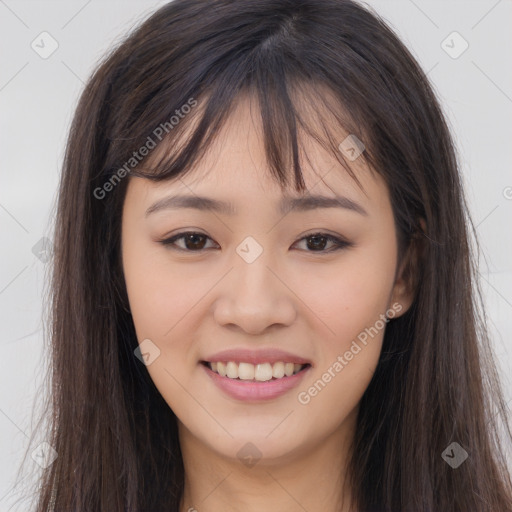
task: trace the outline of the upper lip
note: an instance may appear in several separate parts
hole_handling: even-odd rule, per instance
[[[291,353],[281,350],[269,348],[263,348],[258,350],[240,349],[231,349],[218,352],[208,357],[203,361],[208,362],[227,362],[231,361],[236,362],[245,362],[255,364],[282,362],[287,362],[299,364],[311,364],[311,361],[307,359]]]

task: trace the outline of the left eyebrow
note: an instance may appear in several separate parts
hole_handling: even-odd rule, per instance
[[[236,214],[236,209],[232,203],[197,195],[176,195],[163,198],[156,202],[147,209],[145,215],[146,217],[155,212],[168,209],[190,208],[205,211],[211,211],[227,215],[232,215]],[[315,209],[328,208],[340,208],[350,210],[365,216],[368,215],[367,211],[359,204],[349,198],[342,196],[329,197],[317,195],[309,195],[296,198],[294,197],[284,197],[279,204],[279,210],[281,214],[291,211],[310,211]]]
[[[368,215],[367,211],[359,204],[349,198],[342,196],[329,197],[317,195],[308,195],[297,198],[285,197],[280,204],[280,209],[281,213],[285,213],[289,211],[306,211],[323,208],[339,208],[351,210],[365,216]]]

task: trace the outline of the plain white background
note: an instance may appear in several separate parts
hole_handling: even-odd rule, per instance
[[[0,0],[0,111],[1,147],[0,230],[2,242],[0,276],[0,339],[2,354],[0,361],[0,511],[28,509],[28,504],[13,502],[24,494],[23,482],[13,489],[15,475],[33,428],[32,410],[44,370],[42,311],[45,273],[48,267],[41,238],[52,239],[51,219],[68,128],[79,93],[98,60],[108,48],[142,19],[166,1],[106,1],[92,0],[42,1]],[[468,201],[484,255],[480,263],[480,274],[495,351],[502,375],[507,399],[512,404],[512,384],[509,378],[512,366],[512,191],[511,152],[512,69],[510,65],[512,2],[508,0],[437,1],[417,0],[373,0],[368,3],[391,24],[427,71],[441,101],[456,139]],[[50,56],[52,45],[59,45]]]

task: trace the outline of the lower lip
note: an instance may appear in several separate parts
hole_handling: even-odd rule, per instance
[[[222,391],[234,399],[245,401],[261,401],[274,399],[284,394],[288,391],[297,386],[304,376],[311,368],[310,366],[291,376],[262,382],[233,379],[221,376],[217,373],[212,371],[208,366],[201,364],[207,374]]]

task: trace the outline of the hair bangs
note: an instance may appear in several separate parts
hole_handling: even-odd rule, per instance
[[[328,87],[302,78],[290,80],[283,73],[277,81],[275,76],[270,77],[261,66],[258,73],[251,73],[234,92],[235,96],[228,96],[226,92],[231,82],[225,75],[199,96],[197,108],[163,138],[157,151],[145,162],[134,170],[130,175],[157,181],[177,179],[196,169],[196,165],[217,141],[231,115],[240,101],[248,100],[257,107],[255,119],[251,112],[251,117],[261,129],[267,164],[271,176],[284,189],[290,187],[292,179],[296,191],[307,193],[308,188],[304,179],[304,162],[321,179],[334,169],[316,169],[303,144],[306,138],[310,138],[331,155],[362,189],[360,181],[342,147],[342,142],[352,135],[354,123],[346,112],[346,108]],[[361,158],[368,162],[369,158],[368,147],[365,141]],[[323,95],[318,94],[319,88],[327,89]]]

